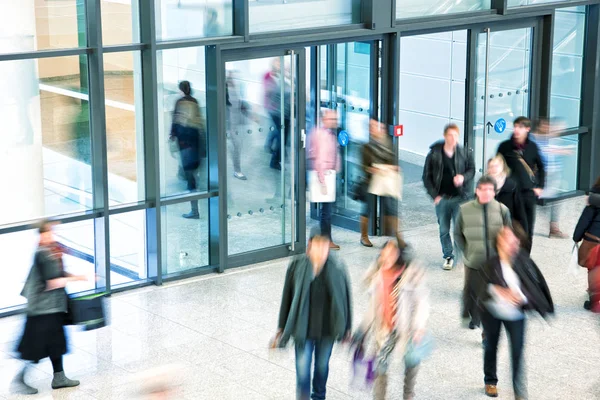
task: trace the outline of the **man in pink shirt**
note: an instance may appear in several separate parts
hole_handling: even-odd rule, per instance
[[[307,157],[309,162],[309,168],[317,172],[324,194],[327,190],[325,183],[325,172],[331,170],[340,171],[340,167],[341,163],[338,149],[337,132],[338,123],[336,110],[327,110],[322,113],[322,126],[314,129],[310,135],[309,144],[309,149]],[[333,203],[321,203],[320,222],[321,232],[329,237],[330,241],[330,248],[334,250],[339,250],[340,246],[333,242],[331,234],[331,220]]]

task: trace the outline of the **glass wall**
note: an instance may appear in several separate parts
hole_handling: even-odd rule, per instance
[[[254,33],[329,26],[344,25],[360,22],[360,2],[356,0],[249,0],[250,33]]]
[[[580,108],[583,62],[583,53],[585,37],[585,7],[571,7],[557,10],[555,16],[552,71],[550,117],[559,121],[566,128],[580,127]]]
[[[567,2],[572,0],[507,0],[507,6],[510,7],[517,7],[521,6],[532,5],[548,3],[552,3]]]
[[[139,30],[139,0],[101,0],[101,12],[103,29],[102,34],[103,46],[133,43],[137,43],[140,41]]]
[[[167,40],[224,36],[232,35],[233,31],[233,17],[232,0],[213,0],[209,1],[201,0],[155,0],[156,34],[158,40]]]
[[[489,0],[402,0],[396,0],[396,18],[407,18],[429,16],[444,14],[472,12],[482,10],[489,10],[491,1]]]

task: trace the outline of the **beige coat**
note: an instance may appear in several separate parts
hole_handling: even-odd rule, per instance
[[[415,332],[425,330],[429,314],[429,303],[424,270],[420,263],[413,261],[404,272],[399,283],[400,287],[397,310],[396,325],[398,334],[398,342],[395,349],[398,354],[404,355],[405,347],[409,340]],[[369,269],[364,280],[369,297],[368,307],[359,329],[366,334],[365,347],[367,353],[374,354],[385,342],[390,332],[383,320],[381,292],[382,282],[382,276],[378,264],[374,263]]]

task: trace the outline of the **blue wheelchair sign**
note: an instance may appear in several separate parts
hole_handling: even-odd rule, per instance
[[[338,141],[341,147],[346,147],[349,141],[349,136],[347,132],[348,131],[343,130],[339,132],[338,137]]]
[[[494,125],[494,129],[498,134],[502,134],[505,131],[506,127],[506,120],[502,118],[501,118],[497,120]]]

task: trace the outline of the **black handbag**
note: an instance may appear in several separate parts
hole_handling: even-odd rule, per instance
[[[362,202],[366,202],[368,193],[368,186],[366,178],[361,178],[352,183],[349,189],[349,195],[353,200]]]
[[[70,297],[68,300],[68,313],[66,319],[66,325],[74,325],[82,327],[86,331],[97,329],[106,326],[106,322],[104,301],[105,293],[100,293],[76,298]]]

